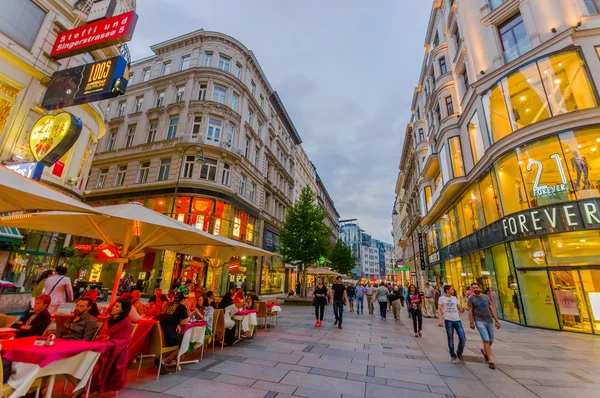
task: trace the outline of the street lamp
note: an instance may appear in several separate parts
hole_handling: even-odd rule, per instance
[[[195,144],[192,144],[185,148],[182,154],[182,158],[178,169],[178,173],[177,177],[176,184],[173,196],[173,200],[170,215],[172,218],[174,213],[175,207],[181,174],[181,170],[185,159],[185,155],[188,150],[193,147],[200,151],[200,156],[196,159],[196,163],[200,165],[204,165],[206,161],[204,157],[203,151],[202,147]]]

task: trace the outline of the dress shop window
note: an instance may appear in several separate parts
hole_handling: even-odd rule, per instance
[[[192,137],[193,139],[197,139],[201,131],[202,117],[198,116],[195,116],[193,120],[192,131]]]
[[[198,100],[202,100],[202,101],[206,100],[207,92],[207,84],[205,83],[201,83],[199,87],[199,91]]]
[[[228,124],[227,129],[227,142],[228,146],[231,146],[233,142],[234,136],[234,126],[230,124]]]
[[[136,97],[136,99],[134,107],[134,113],[142,112],[143,109],[144,97]]]
[[[246,176],[242,174],[240,176],[240,181],[238,193],[243,196],[245,195],[246,185]]]
[[[215,85],[213,91],[212,101],[217,102],[222,104],[226,104],[227,89],[222,87],[218,86]]]
[[[453,103],[452,98],[451,96],[447,96],[446,98],[445,96],[445,103],[447,114],[447,116],[450,116],[454,114]]]
[[[161,76],[164,76],[169,74],[171,70],[171,61],[167,61],[162,64],[161,72]]]
[[[169,177],[171,161],[171,158],[167,158],[165,159],[161,159],[160,161],[160,165],[157,180],[159,181],[163,181],[168,179]]]
[[[205,54],[203,66],[206,67],[210,67],[212,66],[212,62],[213,54],[212,52],[205,53]]]
[[[185,87],[178,87],[176,93],[175,103],[183,102],[184,101],[185,91]]]
[[[116,174],[113,186],[121,186],[124,184],[127,168],[126,164],[121,166],[118,166],[117,174]]]
[[[177,133],[178,121],[180,119],[176,118],[171,118],[169,122],[168,132],[167,135],[167,139],[172,139],[176,137]]]
[[[118,103],[120,104],[119,105],[118,110],[117,117],[122,117],[125,115],[126,101],[122,101]]]
[[[106,180],[109,170],[108,168],[104,168],[106,169],[101,169],[100,172],[96,186],[96,188],[103,188],[105,184]]]
[[[165,95],[165,91],[160,91],[162,92],[158,92],[156,102],[156,107],[159,108],[164,106]]]
[[[222,183],[224,185],[229,186],[231,170],[231,166],[227,163],[225,163],[223,164]]]
[[[107,145],[107,151],[111,151],[115,149],[117,136],[118,132],[117,130],[113,130],[110,134]]]
[[[192,178],[193,174],[194,165],[197,158],[193,155],[187,155],[185,158],[181,177],[184,178]]]
[[[250,183],[249,192],[249,198],[251,202],[254,202],[255,200],[256,185],[254,183]]]
[[[190,61],[191,57],[190,55],[186,55],[182,57],[180,65],[180,71],[182,71],[188,69],[190,65]]]
[[[446,74],[447,72],[447,68],[445,56],[444,58],[443,56],[440,58],[439,59],[440,75]]]
[[[142,75],[142,82],[146,82],[150,79],[151,69],[149,68],[147,68],[143,70]]]
[[[221,135],[222,127],[223,122],[220,120],[212,118],[209,118],[209,123],[207,131],[207,138],[206,136],[207,141],[214,141],[215,143],[219,143]]]
[[[47,13],[32,0],[22,0],[14,1],[2,1],[2,17],[0,17],[0,32],[5,34],[17,43],[26,49],[31,50],[36,39],[39,33]]]
[[[150,166],[150,162],[141,162],[138,174],[137,183],[145,183],[147,182]]]
[[[232,109],[237,112],[238,111],[239,103],[239,95],[234,92],[232,95],[231,109]]]
[[[209,158],[205,158],[205,163],[201,166],[200,179],[210,181],[216,181],[216,178],[218,161],[214,159]]]
[[[231,59],[221,55],[220,54],[218,64],[218,68],[227,72],[230,72],[231,68]]]
[[[134,142],[135,135],[136,125],[132,125],[128,127],[128,131],[126,137],[125,148],[129,148],[129,147],[133,146]]]
[[[147,143],[151,143],[155,141],[156,137],[158,122],[157,120],[152,120],[154,121],[150,121],[148,131],[146,142]]]

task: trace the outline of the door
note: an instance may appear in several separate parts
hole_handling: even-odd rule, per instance
[[[559,314],[559,321],[563,330],[587,333],[592,333],[592,328],[582,283],[578,270],[558,270],[556,271],[550,271],[550,273],[556,304]]]

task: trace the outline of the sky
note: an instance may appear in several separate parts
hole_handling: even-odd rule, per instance
[[[414,90],[417,84],[424,53],[424,40],[432,1],[421,0],[137,0],[138,24],[130,48],[133,61],[153,54],[149,46],[198,29],[221,32],[237,39],[255,54],[272,87],[278,92],[302,139],[304,148],[324,183],[342,219],[356,218],[363,229],[377,239],[391,243],[391,221],[400,156]]]

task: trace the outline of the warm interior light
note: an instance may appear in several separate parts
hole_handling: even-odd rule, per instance
[[[527,79],[527,82],[530,83],[531,81],[531,79]]]
[[[580,145],[579,143],[578,148],[581,149],[582,147],[581,143]]]
[[[561,82],[561,80],[560,79],[556,79],[555,82],[556,84],[560,84]]]
[[[528,109],[527,109],[525,110],[527,114],[530,110]]]
[[[520,99],[521,101],[525,101],[526,99],[526,97],[525,96],[521,96]]]
[[[558,66],[561,67],[563,66],[562,63],[559,63]]]
[[[473,193],[471,196],[472,201],[473,200],[477,199],[476,198],[476,197]]]
[[[556,246],[558,246],[558,248],[562,248],[563,247],[562,243],[560,243]]]
[[[600,138],[598,138],[597,137],[596,142],[600,142]]]
[[[581,244],[582,243],[585,243],[586,241],[586,239],[580,239]]]
[[[546,70],[544,70],[544,74],[547,74],[549,72]]]
[[[519,161],[518,164],[521,165],[524,163],[521,161]]]
[[[596,147],[592,147],[591,150],[592,151],[596,151]]]

